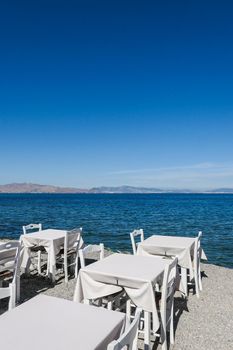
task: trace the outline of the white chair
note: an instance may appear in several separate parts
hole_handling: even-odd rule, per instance
[[[144,234],[143,229],[137,229],[130,233],[131,242],[132,244],[133,254],[136,255],[137,253],[137,246],[139,243],[144,241]],[[140,241],[138,242],[136,242],[136,237],[140,236],[138,237],[140,237]]]
[[[195,291],[198,299],[200,295],[199,292],[202,291],[201,271],[200,268],[201,256],[202,250],[200,242],[202,236],[202,232],[200,230],[195,240],[194,247],[194,249],[192,261],[192,270],[194,278],[190,280],[190,271],[186,269],[184,270],[183,271],[183,278],[186,282],[188,286],[195,286]]]
[[[38,274],[41,274],[41,252],[46,253],[46,250],[42,247],[32,247],[30,250],[38,255],[37,256],[36,258],[37,260],[37,266]],[[40,231],[42,230],[42,224],[40,223],[38,224],[29,224],[22,227],[23,229],[23,233],[24,235],[30,233]]]
[[[68,267],[73,266],[75,266],[75,277],[77,277],[78,273],[78,263],[79,249],[81,248],[82,244],[82,228],[77,228],[79,229],[73,229],[69,231],[67,231],[64,240],[64,247],[59,253],[56,257],[57,261],[57,263],[63,265],[64,268],[65,280],[66,285],[68,282]],[[75,261],[68,264],[68,258],[70,258],[73,257]]]
[[[88,245],[85,247],[79,250],[79,255],[81,268],[84,268],[86,265],[86,260],[88,259],[88,255],[90,254],[97,253],[98,255],[97,261],[98,260],[102,260],[104,257],[104,245],[105,244],[101,243],[98,245]],[[97,298],[99,299],[95,299],[98,301],[98,305],[101,306],[103,305],[103,299],[101,298]],[[107,309],[111,309],[112,308],[112,304],[109,304]],[[90,301],[89,302],[90,304]]]
[[[80,260],[81,268],[84,268],[86,265],[86,259],[88,255],[88,254],[97,253],[99,254],[99,260],[103,259],[104,257],[104,244],[100,243],[99,245],[88,245],[85,247],[79,250],[79,254]]]
[[[5,297],[10,297],[8,307],[9,310],[15,307],[16,301],[18,301],[20,296],[20,258],[21,246],[20,242],[8,242],[0,245],[0,275],[7,276],[8,278],[8,272],[12,272],[13,275],[12,280],[9,284],[8,287],[4,287],[0,286],[0,299],[7,298]]]
[[[167,331],[169,328],[170,339],[170,343],[174,345],[174,296],[176,288],[177,266],[178,260],[176,257],[170,264],[165,267],[165,270],[163,280],[161,297],[160,308],[161,325],[160,330],[160,337],[162,345],[162,350],[167,350]]]
[[[23,226],[23,234],[25,234],[29,233],[33,231],[34,232],[43,230],[42,229],[42,224],[40,223],[38,224],[30,224]]]
[[[108,345],[107,350],[120,350],[124,348],[125,346],[129,350],[136,350],[137,348],[137,342],[138,326],[140,318],[141,313],[141,309],[138,308],[136,311],[135,317],[131,324],[127,326],[127,324],[124,332],[119,338],[119,339],[113,341]]]
[[[162,350],[167,350],[167,329],[170,333],[170,343],[174,345],[174,296],[176,288],[176,278],[178,273],[177,266],[178,259],[171,260],[171,263],[166,266],[164,272],[162,285],[161,292],[155,292],[155,297],[157,301],[158,306],[158,310],[160,317],[160,331],[156,333],[151,329],[151,313],[143,311],[145,317],[141,317],[140,325],[144,325],[144,330],[143,328],[139,330],[140,333],[144,333],[144,341],[146,345],[150,347],[150,335],[152,334],[157,337],[160,337],[162,346]],[[126,307],[127,307],[126,312],[128,317],[132,318],[135,317],[131,315],[131,310],[135,309],[135,305],[128,299]]]

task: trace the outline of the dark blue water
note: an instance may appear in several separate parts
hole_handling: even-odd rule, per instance
[[[143,228],[146,237],[155,234],[161,234],[187,236],[196,236],[199,230],[203,231],[202,243],[210,263],[233,268],[233,195],[180,194],[76,194],[0,194],[0,237],[18,238],[22,231],[22,225],[34,222],[41,222],[44,228],[51,228],[70,229],[74,227],[83,227],[84,233],[84,239],[86,243],[96,243],[103,242],[105,246],[117,250],[131,250],[129,234],[134,228]]]

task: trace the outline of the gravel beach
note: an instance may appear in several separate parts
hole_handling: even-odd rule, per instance
[[[187,300],[177,293],[175,299],[175,345],[170,347],[171,350],[184,350],[188,349],[197,350],[227,350],[233,349],[233,270],[213,265],[202,264],[203,278],[203,288],[199,300],[191,291]],[[21,303],[41,293],[48,295],[72,300],[76,281],[74,278],[69,280],[68,286],[65,285],[63,275],[58,273],[56,285],[51,284],[49,280],[43,276],[39,277],[36,273],[29,276],[31,277],[22,276],[21,281]],[[0,300],[0,314],[6,310],[7,303]],[[160,344],[155,343],[153,349],[161,349]],[[142,349],[142,341],[139,340],[139,349]],[[106,253],[111,254],[108,250]]]

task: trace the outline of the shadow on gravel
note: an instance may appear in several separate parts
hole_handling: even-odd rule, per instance
[[[185,312],[189,312],[189,310],[187,305],[188,299],[181,296],[174,298],[174,332],[176,333],[177,326],[180,318],[185,310]],[[158,338],[156,338],[153,343],[153,350],[161,349],[160,339]],[[172,345],[170,345],[169,332],[167,334],[167,350],[172,349]]]
[[[182,297],[175,297],[174,300],[174,330],[176,334],[176,331],[180,317],[181,317],[184,311],[186,312],[190,312],[189,311],[187,304],[188,301],[187,298],[180,296]]]
[[[19,304],[20,304],[49,289],[54,287],[54,285],[49,279],[44,276],[37,276],[39,275],[32,272],[29,276],[25,275],[26,274],[21,275],[20,282],[20,300]],[[8,308],[9,298],[5,298],[0,300],[0,315],[8,310]]]
[[[201,278],[208,278],[208,275],[206,275],[205,271],[201,271]]]
[[[21,278],[21,290],[20,303],[22,303],[49,289],[54,287],[54,284],[49,280],[51,279],[44,277],[46,276],[40,276],[36,275],[32,275],[28,276],[24,275]]]

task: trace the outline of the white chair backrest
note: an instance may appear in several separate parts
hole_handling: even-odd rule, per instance
[[[25,234],[29,233],[33,231],[41,231],[42,229],[42,224],[40,223],[38,224],[31,224],[23,226],[23,234]]]
[[[16,288],[17,278],[20,278],[20,258],[21,248],[21,244],[18,240],[18,242],[10,242],[4,243],[6,244],[1,244],[0,249],[0,256],[4,249],[4,245],[6,249],[4,250],[8,249],[8,251],[13,249],[15,253],[14,255],[13,276],[12,282],[10,283],[8,287],[0,287],[0,299],[7,297],[10,297],[9,308],[10,309],[15,306],[16,294]],[[0,266],[1,268],[1,264],[2,260],[0,260]]]
[[[178,259],[176,257],[172,262],[165,267],[164,275],[163,279],[162,290],[161,301],[160,312],[163,326],[169,322],[171,315],[169,317],[169,311],[171,311],[171,309],[176,288],[177,268]]]
[[[64,251],[68,252],[67,251],[73,248],[79,249],[82,241],[82,228],[77,228],[70,230],[66,232],[64,243]]]
[[[130,325],[125,329],[124,333],[120,336],[118,340],[113,341],[108,345],[107,350],[120,350],[124,348],[126,346],[128,350],[136,350],[137,348],[137,334],[138,326],[141,314],[142,309],[137,308],[136,312],[135,317]]]
[[[140,240],[139,243],[143,241],[144,241],[144,234],[143,229],[137,229],[130,233],[131,242],[132,244],[133,254],[136,255],[137,251],[137,244],[135,238],[138,236],[140,236]]]
[[[10,269],[12,270],[11,266],[12,267],[14,268],[15,258],[17,251],[18,248],[20,244],[19,241],[7,241],[9,242],[1,243],[0,246],[0,271]]]
[[[81,267],[82,268],[86,266],[85,259],[86,258],[88,254],[93,253],[99,253],[99,260],[102,260],[104,257],[104,244],[100,243],[99,245],[89,245],[85,247],[84,248],[79,250],[79,255],[80,259]]]

